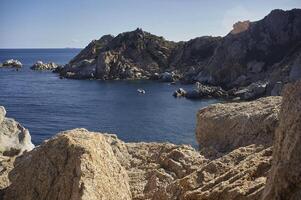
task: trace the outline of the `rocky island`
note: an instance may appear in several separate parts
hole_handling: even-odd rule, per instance
[[[10,60],[6,60],[6,61],[2,63],[2,67],[8,67],[21,68],[22,67],[22,63],[20,61],[12,59],[8,59]],[[1,64],[0,66],[1,68]]]
[[[287,11],[276,9],[261,20],[253,22],[245,21],[234,24],[233,29],[224,37],[203,36],[186,42],[177,42],[169,41],[138,28],[134,31],[121,33],[115,37],[111,35],[105,35],[98,40],[94,40],[66,65],[61,70],[57,70],[62,77],[77,79],[101,79],[105,80],[128,79],[157,79],[170,82],[178,80],[185,83],[192,83],[199,82],[208,86],[219,86],[231,96],[247,100],[255,99],[267,95],[279,95],[284,84],[301,79],[300,57],[301,53],[301,9],[294,9]],[[205,95],[196,95],[197,90],[192,96],[200,98]]]
[[[33,149],[28,131],[16,122],[5,117],[5,109],[1,106],[0,119],[0,144],[7,146],[1,152],[0,197],[5,200],[18,199],[22,200],[83,199],[89,200],[98,199],[128,199],[141,200],[145,199],[162,200],[176,199],[189,200],[197,199],[216,200],[220,199],[229,200],[269,200],[274,199],[297,200],[301,199],[301,172],[300,168],[301,138],[301,81],[285,86],[283,97],[268,97],[249,102],[216,104],[207,107],[200,110],[197,115],[196,137],[200,147],[200,151],[194,149],[190,146],[165,143],[126,143],[118,139],[116,135],[92,132],[85,129],[76,129],[62,132]],[[10,143],[5,142],[9,137]]]
[[[32,67],[31,65],[31,69],[34,70],[56,70],[59,66],[60,68],[60,66],[53,62],[45,63],[44,63],[41,61],[37,61]]]

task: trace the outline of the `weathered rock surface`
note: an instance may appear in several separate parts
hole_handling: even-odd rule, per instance
[[[272,143],[274,133],[278,123],[278,114],[280,109],[282,97],[277,96],[275,97],[265,97],[254,101],[248,102],[216,104],[212,105],[200,110],[197,115],[196,137],[199,144],[200,148],[204,154],[211,154],[226,153],[240,147],[246,146],[252,144],[261,144],[269,147]]]
[[[224,90],[220,87],[214,86],[204,85],[197,82],[196,85],[195,89],[186,92],[185,97],[189,99],[194,99],[211,98],[228,98],[228,92]]]
[[[16,160],[14,169],[10,172],[9,177],[12,183],[5,192],[4,200],[9,200],[14,199],[27,200],[50,200],[57,199],[61,200],[78,199],[96,200],[101,199],[120,199],[122,200],[131,199],[131,195],[126,172],[117,160],[110,145],[106,141],[103,135],[94,133],[89,133],[85,130],[81,129],[74,129],[76,130],[64,132],[47,141],[32,151],[20,157]]]
[[[93,133],[83,129],[77,129],[64,132],[47,141],[32,151],[23,155],[16,160],[15,165],[9,176],[12,183],[5,191],[5,199],[102,199],[132,199],[136,200],[175,199],[217,199],[222,198],[226,200],[235,199],[243,200],[252,199],[259,199],[266,181],[266,174],[270,168],[271,150],[258,145],[253,145],[239,148],[224,156],[214,160],[209,160],[205,158],[190,146],[165,143],[125,143],[113,135]]]
[[[12,59],[8,59],[10,60],[7,60],[4,62],[2,64],[3,67],[14,67],[18,68],[22,67],[22,63],[20,61]]]
[[[263,200],[280,200],[284,199],[289,200],[301,200],[301,158],[300,153],[301,155],[301,81],[297,82],[297,83],[288,85],[284,90],[282,107],[279,115],[280,121],[279,126],[276,131],[273,150],[273,158],[272,167],[268,177],[267,185],[264,191]]]
[[[5,156],[14,156],[20,154],[24,151],[29,151],[34,148],[34,146],[31,141],[31,137],[28,130],[26,129],[21,125],[13,119],[5,117],[6,113],[4,106],[0,106],[0,153],[4,155]]]
[[[7,118],[5,117],[6,111],[4,107],[0,105],[0,199],[3,199],[4,190],[10,183],[8,177],[8,173],[12,170],[14,161],[16,156],[21,155],[24,151],[28,151],[33,150],[34,146],[31,142],[31,137],[27,129],[26,129],[13,119]]]
[[[214,84],[225,85],[231,88],[237,78],[243,75],[247,76],[246,85],[259,81],[268,81],[273,79],[273,83],[280,81],[287,81],[288,76],[285,71],[290,71],[294,64],[287,65],[281,62],[285,60],[295,60],[294,57],[299,50],[298,46],[301,39],[301,9],[294,9],[288,11],[278,10],[274,10],[261,20],[254,22],[249,22],[244,25],[240,25],[239,29],[244,31],[235,31],[238,27],[234,27],[234,30],[222,39],[221,43],[216,49],[208,65],[202,70],[202,74],[207,77],[210,77],[207,82]],[[282,77],[280,71],[284,75]]]
[[[272,152],[270,148],[265,149],[255,145],[239,148],[220,158],[211,161],[204,165],[196,171],[187,176],[159,189],[159,191],[153,196],[153,200],[157,199],[164,200],[174,199],[185,200],[233,200],[233,199],[240,200],[259,200],[265,184],[267,174],[270,168]]]
[[[164,38],[153,35],[140,29],[134,30],[136,31],[122,33],[115,37],[109,37],[102,38],[98,41],[92,42],[61,71],[61,75],[73,78],[94,78],[107,80],[108,79],[131,79],[150,78],[151,75],[155,73],[163,73],[168,66],[168,59],[176,45],[176,43],[167,41]],[[89,65],[83,65],[77,64],[86,59],[87,60],[96,60]],[[97,44],[101,42],[101,46]]]
[[[31,69],[34,70],[55,70],[58,66],[57,64],[52,62],[48,63],[44,63],[41,61],[37,61],[32,67],[31,65]]]
[[[159,189],[166,186],[174,181],[179,179],[195,171],[209,161],[206,159],[191,147],[184,145],[176,145],[168,143],[125,143],[118,139],[113,135],[107,135],[107,141],[111,145],[116,156],[119,161],[126,169],[130,178],[130,185],[133,197],[134,200],[152,199]]]

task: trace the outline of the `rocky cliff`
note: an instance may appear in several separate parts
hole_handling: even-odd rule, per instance
[[[290,200],[301,200],[301,155],[300,157],[301,149],[301,80],[299,82],[293,85],[291,84],[287,86],[283,94],[284,98],[279,118],[280,118],[280,123],[276,132],[273,150],[273,164],[268,177],[268,181],[264,191],[263,200],[268,200],[272,199],[277,200],[283,199]]]
[[[202,83],[221,86],[225,89],[230,89],[244,87],[259,82],[266,82],[264,90],[260,95],[279,95],[284,84],[301,78],[300,60],[301,22],[301,9],[294,9],[288,11],[278,10],[274,10],[263,19],[255,22],[246,21],[237,23],[233,25],[233,30],[229,34],[224,37],[212,37],[208,36],[196,38],[186,42],[172,42],[139,29],[131,32],[122,33],[115,37],[107,35],[98,40],[93,41],[84,49],[60,72],[62,76],[69,78],[123,79],[141,79],[160,78],[160,73],[167,72],[173,72],[175,76],[170,81],[178,79],[189,83],[198,81]]]
[[[240,31],[232,31],[222,39],[221,43],[216,49],[209,63],[199,76],[198,80],[206,81],[212,84],[224,85],[228,87],[232,87],[236,85],[243,86],[261,80],[271,80],[270,76],[275,70],[286,71],[286,73],[290,73],[293,67],[293,64],[290,65],[280,64],[284,59],[289,60],[297,60],[292,57],[300,51],[298,47],[301,40],[301,9],[294,9],[289,11],[277,10],[273,10],[271,13],[261,20],[254,22],[248,22],[248,26]],[[288,74],[283,77],[274,77],[275,80],[280,81],[287,82]],[[238,78],[242,76],[246,77],[244,79]],[[298,77],[300,80],[300,73]]]

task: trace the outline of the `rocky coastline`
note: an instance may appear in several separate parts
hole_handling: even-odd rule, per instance
[[[301,198],[301,173],[300,169],[301,137],[301,80],[285,86],[283,96],[267,97],[248,102],[216,104],[207,107],[200,110],[197,115],[196,137],[201,149],[197,150],[187,145],[176,145],[168,143],[127,143],[120,140],[113,134],[90,132],[85,129],[76,129],[62,132],[34,148],[30,140],[29,132],[14,120],[5,117],[6,112],[4,108],[0,106],[0,140],[1,148],[0,165],[0,198],[6,200],[16,199],[25,200],[80,199],[85,200],[102,199],[167,200],[171,199],[190,200],[197,199],[216,200],[220,199],[229,200],[263,200],[278,199],[297,200]]]
[[[280,95],[282,89],[285,84],[301,79],[300,60],[301,48],[301,9],[294,9],[286,11],[275,9],[261,20],[253,22],[247,21],[235,23],[233,29],[225,37],[215,37],[207,36],[196,38],[186,42],[173,42],[139,29],[129,32],[121,33],[115,37],[111,35],[105,35],[98,40],[94,40],[66,65],[56,71],[62,77],[77,79],[97,79],[108,80],[131,79],[146,79],[166,81],[170,82],[179,81],[183,83],[193,83],[198,82],[209,87],[218,87],[227,92],[228,96],[238,97],[243,100],[250,100],[265,96],[275,96]],[[205,95],[197,95],[194,91],[191,95],[192,98],[201,98]]]

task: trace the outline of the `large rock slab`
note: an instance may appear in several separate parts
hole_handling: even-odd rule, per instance
[[[226,153],[240,147],[246,146],[252,144],[260,144],[268,146],[272,144],[273,135],[278,124],[278,115],[281,103],[281,97],[268,97],[249,102],[214,104],[200,110],[197,115],[196,138],[203,153],[208,155],[212,152],[212,156],[217,155],[220,153]]]
[[[268,180],[262,200],[280,200],[284,199],[289,200],[301,200],[301,155],[300,157],[301,151],[301,81],[297,82],[298,83],[288,85],[284,90],[283,96],[283,102],[279,118],[280,118],[279,126],[276,132],[273,150],[273,161],[271,170],[268,177]]]
[[[4,200],[16,199],[25,200],[51,200],[56,199],[63,200],[72,199],[77,200],[119,199],[123,200],[132,199],[128,182],[128,177],[124,168],[119,163],[114,155],[112,148],[107,142],[103,135],[89,132],[83,129],[75,129],[75,130],[64,132],[47,141],[32,151],[23,155],[16,160],[14,169],[10,172],[9,177],[12,183],[5,192]]]

